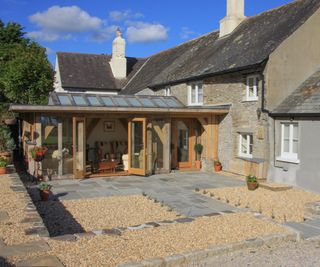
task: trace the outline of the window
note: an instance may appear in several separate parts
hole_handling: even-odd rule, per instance
[[[164,95],[167,96],[171,96],[171,87],[169,86],[165,88],[165,92]]]
[[[242,133],[240,134],[239,151],[239,155],[243,157],[245,157],[252,158],[253,150],[253,136],[252,134]]]
[[[256,76],[248,76],[247,79],[246,99],[248,101],[257,101],[258,99],[258,94],[259,80],[259,76],[255,75]]]
[[[189,87],[188,99],[189,105],[203,105],[203,90],[202,83],[193,83],[195,84],[190,84]]]
[[[281,126],[281,156],[276,159],[278,160],[287,161],[297,163],[299,163],[298,156],[298,139],[299,141],[298,132],[298,124],[296,123],[282,123]]]

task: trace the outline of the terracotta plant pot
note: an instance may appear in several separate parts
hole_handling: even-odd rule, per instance
[[[0,175],[6,174],[6,167],[0,167]]]
[[[222,169],[222,165],[216,165],[214,166],[215,172],[220,172]]]
[[[257,189],[258,187],[258,182],[247,182],[247,184],[248,190],[253,191]]]
[[[49,190],[40,190],[40,196],[42,201],[48,201],[51,191]]]
[[[195,163],[196,169],[201,169],[201,161],[200,160],[196,160]]]

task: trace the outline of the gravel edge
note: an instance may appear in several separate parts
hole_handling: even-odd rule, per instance
[[[264,236],[224,245],[212,246],[202,250],[197,250],[180,254],[177,254],[164,257],[150,259],[144,260],[138,263],[136,262],[131,262],[117,265],[117,267],[167,267],[180,266],[180,265],[202,260],[207,258],[232,252],[239,250],[251,248],[256,248],[261,247],[265,245],[271,245],[280,242],[290,241],[294,241],[299,242],[301,239],[300,233],[291,231],[291,233],[281,233]]]

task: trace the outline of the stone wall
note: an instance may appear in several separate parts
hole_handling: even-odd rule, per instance
[[[259,101],[246,101],[246,80],[247,76],[243,74],[237,73],[208,78],[203,81],[204,97],[204,105],[212,105],[231,104],[231,108],[229,114],[224,116],[219,116],[219,159],[222,163],[224,170],[246,175],[249,174],[245,164],[252,162],[257,163],[268,162],[269,152],[268,116],[262,113],[259,120],[256,109],[261,108],[261,96],[262,80],[259,84]],[[239,132],[252,133],[254,139],[253,156],[253,160],[244,159],[239,157]],[[171,86],[171,94],[176,97],[185,104],[188,104],[188,84],[182,84]],[[156,95],[164,95],[164,89],[160,89],[155,92]]]

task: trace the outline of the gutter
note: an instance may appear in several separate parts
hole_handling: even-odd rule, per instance
[[[278,113],[274,112],[276,113],[269,113],[270,117],[320,117],[320,112],[318,113]]]

